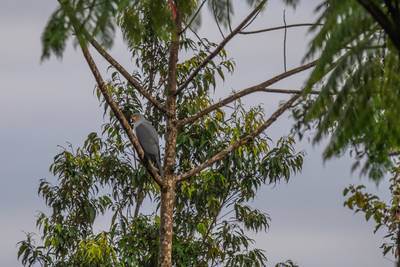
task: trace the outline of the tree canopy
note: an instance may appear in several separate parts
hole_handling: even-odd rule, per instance
[[[216,89],[218,81],[233,73],[235,65],[225,49],[225,45],[251,23],[265,6],[266,1],[247,1],[252,11],[236,26],[232,27],[230,19],[234,9],[231,1],[209,1],[208,5],[218,24],[223,24],[229,32],[218,45],[196,34],[194,25],[199,25],[200,10],[206,1],[92,0],[59,0],[60,5],[50,18],[42,37],[43,47],[42,60],[54,55],[61,57],[70,37],[79,47],[97,83],[96,93],[103,106],[108,122],[104,125],[102,134],[91,133],[81,148],[66,147],[56,156],[50,170],[57,179],[57,183],[41,180],[39,192],[51,210],[50,214],[40,213],[37,220],[41,243],[36,246],[31,234],[21,243],[18,255],[24,265],[41,264],[45,266],[220,266],[265,266],[267,258],[263,251],[254,247],[253,241],[247,236],[246,231],[265,231],[269,225],[269,215],[250,206],[260,187],[265,184],[288,180],[291,174],[301,170],[303,155],[294,151],[294,139],[289,134],[273,144],[264,131],[299,100],[301,91],[272,89],[268,87],[281,80],[313,67],[315,61],[287,71],[261,83],[235,92],[220,101],[214,101],[209,94]],[[129,121],[130,115],[137,112],[143,113],[154,124],[164,142],[163,178],[145,157]],[[252,92],[288,92],[292,97],[279,107],[268,118],[259,104],[245,109],[240,98]],[[117,26],[121,30],[132,57],[134,72],[129,72],[106,51],[111,46]],[[114,71],[106,81],[99,70],[89,48],[96,50]],[[106,229],[97,230],[95,226],[96,219],[105,217],[110,219]],[[296,266],[291,260],[276,266]],[[151,206],[151,213],[143,212],[145,203]],[[296,1],[284,1],[294,6]]]

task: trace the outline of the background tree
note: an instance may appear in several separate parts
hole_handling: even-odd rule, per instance
[[[299,120],[298,129],[300,133],[315,126],[317,131],[313,142],[317,142],[330,135],[330,141],[324,153],[325,159],[340,155],[349,148],[356,160],[353,166],[354,170],[363,162],[362,174],[367,174],[378,183],[384,175],[392,172],[390,191],[392,198],[390,203],[386,203],[374,195],[364,192],[365,186],[351,186],[345,189],[344,194],[350,195],[345,203],[348,208],[364,212],[366,219],[373,218],[376,223],[376,231],[383,226],[387,228],[388,233],[386,237],[392,242],[382,245],[384,255],[391,251],[398,258],[400,245],[399,232],[399,221],[398,162],[396,162],[400,145],[399,111],[400,91],[399,33],[400,28],[399,1],[380,1],[368,0],[334,1],[328,0],[322,2],[317,9],[320,15],[315,24],[312,29],[315,33],[306,58],[311,58],[318,53],[319,61],[310,76],[306,87],[306,92],[314,88],[321,88],[319,96],[306,95],[306,101],[294,112]],[[400,267],[400,261],[396,264]]]
[[[322,92],[316,97],[309,95],[303,106],[296,111],[296,115],[299,119],[299,125],[300,131],[309,128],[310,124],[315,124],[318,130],[313,142],[319,142],[323,137],[330,135],[330,141],[323,156],[327,159],[341,154],[348,148],[352,148],[356,161],[353,168],[359,167],[361,161],[365,159],[362,173],[368,174],[372,179],[377,180],[393,167],[391,157],[396,155],[400,144],[398,119],[399,109],[399,53],[390,35],[381,25],[360,3],[364,2],[379,3],[380,12],[387,14],[386,19],[390,20],[390,5],[399,5],[398,1],[328,1],[321,2],[317,10],[320,14],[316,24],[312,28],[316,33],[306,58],[319,54],[318,64],[311,74],[307,84],[307,90],[317,86]]]
[[[400,187],[399,166],[393,168],[392,177],[390,180],[390,184],[389,188],[392,198],[387,202],[383,201],[377,196],[366,192],[365,186],[361,185],[357,186],[351,185],[345,189],[343,193],[347,198],[344,205],[356,212],[354,213],[362,212],[364,213],[366,221],[373,219],[375,223],[374,233],[376,233],[379,229],[384,228],[386,232],[384,237],[388,242],[383,243],[381,247],[384,255],[387,255],[389,252],[397,258],[397,266],[400,266],[400,260],[398,259],[400,255]]]
[[[39,215],[38,224],[42,230],[43,245],[34,247],[29,236],[21,245],[19,253],[24,264],[65,265],[152,265],[156,263],[162,266],[181,265],[218,265],[243,266],[264,265],[266,258],[262,251],[250,248],[250,239],[243,233],[243,228],[259,231],[268,227],[267,215],[246,205],[254,196],[260,185],[266,182],[275,182],[281,177],[288,179],[291,171],[299,170],[303,158],[292,150],[292,138],[281,139],[275,149],[268,149],[267,137],[261,134],[300,98],[300,91],[272,89],[267,87],[281,80],[314,66],[314,62],[290,70],[257,85],[240,90],[217,102],[211,101],[208,92],[216,87],[217,75],[224,80],[226,74],[233,71],[233,62],[226,56],[225,45],[251,23],[264,6],[265,1],[256,2],[251,12],[235,28],[231,27],[229,18],[233,9],[230,1],[211,1],[210,6],[218,23],[225,21],[229,32],[218,45],[188,32],[196,21],[204,2],[190,1],[73,1],[59,0],[60,5],[50,19],[43,35],[43,59],[53,54],[61,56],[69,37],[74,36],[97,82],[97,93],[110,117],[110,123],[104,126],[105,140],[92,133],[83,147],[75,152],[67,149],[57,156],[51,170],[59,179],[59,184],[54,186],[42,180],[39,191],[53,211],[52,216]],[[152,164],[145,161],[142,150],[129,124],[128,117],[135,112],[144,112],[156,126],[165,141],[164,160],[164,177],[160,177]],[[259,91],[295,94],[266,120],[260,107],[245,110],[240,103],[240,97]],[[115,26],[120,27],[131,52],[136,68],[132,75],[104,49],[111,45]],[[88,49],[89,44],[116,70],[109,81],[104,81]],[[95,217],[110,210],[113,212],[109,231],[95,234],[93,228]],[[146,196],[158,202],[160,216],[141,214],[140,209]],[[221,212],[234,210],[232,219],[225,219]],[[231,103],[235,104],[233,110],[221,108]],[[144,168],[136,164],[135,158],[143,163]],[[179,55],[184,58],[178,62]]]

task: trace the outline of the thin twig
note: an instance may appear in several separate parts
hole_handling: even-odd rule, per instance
[[[187,86],[202,69],[217,55],[233,37],[238,34],[243,27],[248,21],[252,19],[252,18],[263,5],[265,4],[266,0],[263,0],[232,32],[220,43],[212,53],[207,56],[204,60],[189,76],[179,87],[175,94],[178,94],[184,90]]]
[[[222,209],[226,203],[226,201],[229,195],[230,188],[232,187],[232,183],[231,182],[228,186],[228,190],[227,190],[223,200],[222,200],[217,212],[213,218],[212,221],[209,226],[207,230],[205,235],[204,235],[202,239],[201,246],[202,246],[205,244],[206,240],[210,234],[217,221],[219,215]]]
[[[286,49],[287,33],[287,26],[286,21],[285,8],[283,11],[283,16],[284,28],[285,26],[284,31],[284,37],[283,52],[284,66],[284,70],[286,73],[287,69],[287,64]]]
[[[243,30],[248,28],[255,20],[259,15],[261,13],[261,9],[258,10],[258,11],[248,23],[242,28]]]
[[[227,19],[228,25],[230,32],[231,34],[232,32],[232,28],[230,16],[230,0],[228,0],[227,3]]]
[[[220,26],[217,15],[216,16],[215,5],[215,1],[213,0],[212,3],[212,9],[214,18],[218,29],[223,39],[225,39],[224,33],[223,32]]]
[[[203,41],[199,35],[190,27],[189,28],[189,29],[196,37],[203,46],[207,51],[208,52],[210,53],[210,51],[208,47]]]
[[[203,0],[203,2],[202,2],[197,10],[188,23],[188,25],[187,23],[185,27],[182,31],[181,30],[179,34],[181,34],[185,32],[191,25],[200,12],[202,8],[206,2],[208,0]]]
[[[296,27],[304,27],[319,26],[323,26],[323,24],[307,23],[301,23],[299,24],[291,24],[283,26],[280,26],[268,28],[258,30],[250,31],[242,31],[238,34],[242,34],[245,35],[261,33],[266,32],[278,30],[291,28]]]

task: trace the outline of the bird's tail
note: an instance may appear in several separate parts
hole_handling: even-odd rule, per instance
[[[157,168],[158,168],[160,176],[163,177],[164,175],[160,159],[160,156],[159,155],[155,156],[157,155],[151,155],[150,158],[154,165],[155,163]]]
[[[160,159],[160,157],[157,157],[156,164],[157,162],[157,166],[159,170],[160,176],[163,177],[164,175]]]

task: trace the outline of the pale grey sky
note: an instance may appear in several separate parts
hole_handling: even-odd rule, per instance
[[[1,101],[0,110],[0,266],[22,266],[16,259],[16,243],[24,238],[24,231],[34,231],[35,216],[38,210],[45,210],[44,202],[36,195],[39,178],[48,178],[53,181],[48,169],[53,157],[60,149],[56,146],[70,143],[79,146],[90,131],[98,131],[103,121],[101,108],[93,95],[94,81],[80,53],[71,47],[67,49],[62,61],[54,59],[40,64],[40,36],[47,19],[57,4],[54,0],[29,1],[17,0],[1,0],[0,17],[0,97]],[[321,159],[322,145],[313,147],[305,140],[298,144],[299,149],[306,152],[303,172],[291,178],[288,184],[282,183],[275,186],[265,186],[260,190],[254,205],[270,214],[272,221],[270,232],[255,235],[257,246],[266,250],[271,266],[276,262],[290,258],[303,267],[329,267],[344,266],[359,267],[394,266],[390,260],[383,258],[379,247],[382,242],[382,234],[372,235],[373,226],[342,206],[343,200],[341,193],[344,187],[350,183],[367,183],[372,191],[387,198],[386,182],[377,188],[365,178],[360,179],[357,174],[350,174],[351,160],[348,156],[324,164]],[[218,97],[229,93],[231,89],[238,89],[263,81],[283,71],[282,52],[283,32],[273,32],[252,36],[240,36],[228,46],[228,51],[237,63],[236,73],[221,86],[217,93]],[[288,29],[288,68],[299,65],[306,48],[308,37],[305,29]],[[281,25],[283,8],[281,1],[271,0],[267,9],[252,28]],[[319,0],[303,0],[295,11],[288,9],[286,15],[287,23],[309,22],[313,20],[313,9]],[[257,94],[245,98],[245,104],[263,103],[267,112],[272,112],[280,100],[288,97],[266,94]],[[282,119],[266,132],[275,138],[289,133],[292,122],[287,113]],[[201,32],[216,42],[220,39],[211,19],[205,19]],[[128,67],[129,57],[121,41],[117,40],[112,53]],[[301,74],[274,87],[301,88],[307,74]],[[238,17],[246,15],[242,7],[237,13]],[[103,71],[107,65],[102,63]]]

